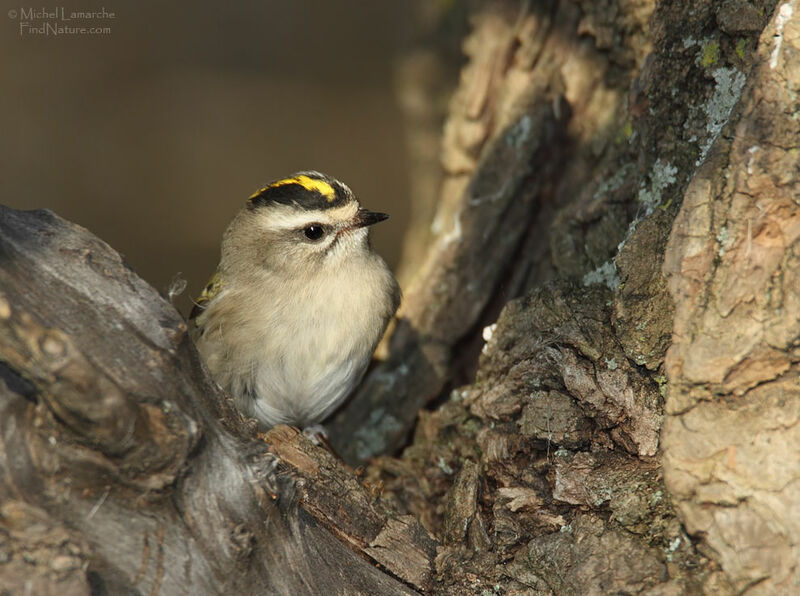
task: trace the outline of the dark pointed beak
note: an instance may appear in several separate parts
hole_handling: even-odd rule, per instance
[[[373,225],[389,218],[388,214],[378,212],[374,212],[364,209],[359,209],[355,220],[354,227],[359,228]]]

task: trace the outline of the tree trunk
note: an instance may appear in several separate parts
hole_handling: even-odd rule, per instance
[[[464,49],[469,59],[451,103],[442,139],[443,177],[431,233],[416,230],[427,250],[406,250],[406,295],[384,360],[329,425],[334,445],[348,462],[368,464],[362,477],[288,426],[259,435],[206,375],[177,312],[129,269],[114,251],[86,231],[45,212],[0,211],[0,587],[12,593],[111,594],[144,593],[413,594],[789,593],[800,581],[800,423],[800,151],[800,2],[734,1],[655,4],[642,0],[508,2],[478,4]]]

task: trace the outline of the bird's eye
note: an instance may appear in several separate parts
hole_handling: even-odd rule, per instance
[[[319,240],[324,234],[324,229],[321,225],[317,224],[312,224],[304,229],[304,235],[310,240]]]

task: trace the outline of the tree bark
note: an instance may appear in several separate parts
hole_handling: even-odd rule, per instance
[[[293,429],[280,426],[261,436],[209,379],[175,310],[125,266],[118,254],[84,230],[45,212],[0,211],[0,580],[10,593],[150,593],[411,594],[787,593],[799,582],[800,318],[800,118],[800,4],[796,1],[653,3],[643,0],[508,2],[478,3],[464,50],[469,58],[449,110],[442,140],[443,177],[432,228],[413,235],[428,246],[406,251],[406,295],[384,360],[329,425],[333,443],[347,461],[368,464],[361,477]]]

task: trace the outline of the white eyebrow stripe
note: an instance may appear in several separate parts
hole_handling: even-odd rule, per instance
[[[343,206],[322,211],[306,211],[282,205],[270,207],[269,217],[264,217],[265,224],[271,229],[294,230],[303,228],[313,223],[328,224],[333,224],[355,217],[359,207],[358,202],[354,201]]]

